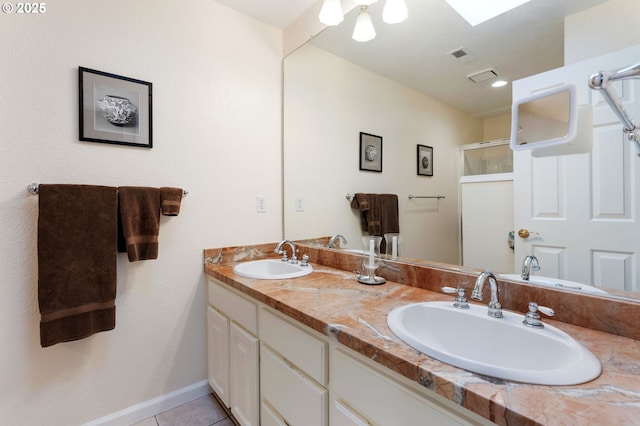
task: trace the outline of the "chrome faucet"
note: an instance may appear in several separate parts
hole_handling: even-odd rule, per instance
[[[531,272],[540,270],[539,260],[533,255],[528,255],[523,259],[521,278],[524,280],[528,281],[530,277]]]
[[[342,241],[342,243],[346,245],[348,243],[345,237],[340,234],[335,234],[337,235],[332,236],[329,241],[327,245],[328,248],[334,248],[334,247],[336,240],[338,240]]]
[[[291,258],[290,263],[296,264],[298,262],[296,252],[297,254],[297,250],[294,244],[289,240],[283,240],[277,244],[274,250],[274,253],[283,255],[281,259],[283,262],[290,260],[287,256],[286,250],[283,250],[282,247],[284,245],[288,245],[291,249]]]
[[[499,292],[495,275],[489,271],[485,271],[480,274],[476,280],[471,297],[475,300],[482,301],[482,290],[487,279],[489,280],[490,286],[490,298],[488,314],[490,317],[497,318],[502,318],[503,316],[498,294]]]

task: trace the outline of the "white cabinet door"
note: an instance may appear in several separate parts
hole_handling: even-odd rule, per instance
[[[230,352],[229,350],[230,390],[231,411],[238,422],[244,426],[259,426],[259,385],[258,372],[259,356],[258,352],[259,348],[258,339],[241,328],[232,321],[229,330]]]
[[[208,381],[214,391],[226,406],[230,407],[229,392],[229,319],[211,307],[207,308],[207,329],[208,337],[207,341],[208,349]]]

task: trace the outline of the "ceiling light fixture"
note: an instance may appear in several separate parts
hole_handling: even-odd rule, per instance
[[[324,0],[321,10],[319,14],[319,21],[329,26],[333,26],[337,25],[343,21],[344,17],[341,2],[341,0]]]
[[[360,42],[365,42],[374,39],[376,35],[371,18],[368,12],[368,7],[378,0],[355,0],[355,2],[360,8],[353,34],[353,39]],[[402,22],[408,18],[408,12],[405,0],[386,0],[382,15],[384,23],[393,24]],[[341,0],[324,0],[319,15],[319,19],[324,25],[333,26],[340,24],[344,18],[341,4]]]
[[[352,37],[355,41],[360,42],[366,42],[371,40],[375,38],[376,34],[372,21],[371,17],[367,11],[368,7],[364,5],[360,7],[360,11],[357,18]]]
[[[384,7],[383,12],[383,22],[390,24],[400,23],[407,19],[408,15],[408,10],[406,4],[404,0],[387,0]]]
[[[472,26],[475,26],[530,1],[531,0],[484,0],[481,4],[476,0],[444,0]]]
[[[508,83],[507,81],[503,80],[498,80],[494,82],[490,85],[494,88],[498,88],[506,86]]]

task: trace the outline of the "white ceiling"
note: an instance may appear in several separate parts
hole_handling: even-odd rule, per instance
[[[473,84],[466,76],[491,68],[495,69],[501,78],[511,81],[564,65],[564,17],[609,0],[533,0],[511,11],[476,26],[472,27],[443,0],[406,0],[410,17],[403,23],[392,25],[382,23],[381,16],[384,1],[380,0],[368,8],[378,35],[368,43],[358,43],[350,39],[357,13],[356,9],[352,10],[341,24],[327,29],[310,42],[315,45],[375,72],[439,99],[460,109],[480,117],[485,117],[506,112],[511,104],[511,85],[496,90],[490,87],[491,81]],[[284,29],[313,4],[316,0],[215,0],[275,27]],[[448,53],[461,47],[471,51],[478,59],[468,63],[454,60]]]
[[[306,11],[317,0],[214,0],[220,3],[241,12],[258,20],[269,24],[280,29],[285,29]]]

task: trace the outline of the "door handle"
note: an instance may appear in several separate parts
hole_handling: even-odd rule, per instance
[[[530,237],[532,235],[540,235],[539,233],[532,231],[528,231],[530,230],[522,228],[518,230],[518,236],[524,239],[526,239]]]

